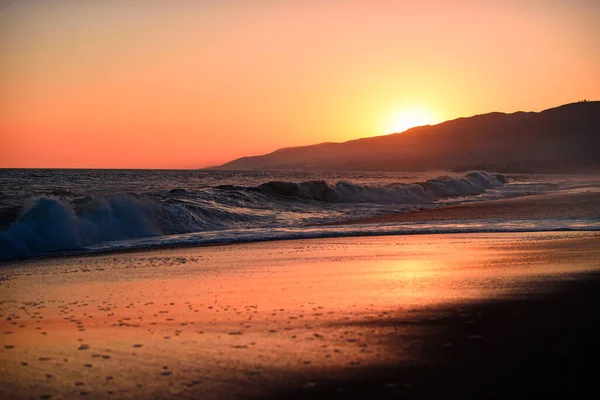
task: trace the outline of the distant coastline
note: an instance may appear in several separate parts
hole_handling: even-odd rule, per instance
[[[260,170],[271,171],[294,170],[355,171],[415,171],[448,170],[458,172],[473,170],[484,170],[492,172],[529,173],[600,173],[600,101],[581,101],[538,112],[518,112],[510,114],[495,112],[447,121],[439,124],[412,128],[400,133],[354,140],[341,143],[323,143],[307,146],[283,148],[264,155],[243,157],[218,166],[206,168],[210,170]]]

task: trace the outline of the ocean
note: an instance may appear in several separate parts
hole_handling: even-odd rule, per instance
[[[478,220],[456,222],[334,225],[338,222],[381,215],[435,208],[456,204],[513,197],[585,186],[587,178],[562,175],[500,174],[477,171],[461,174],[440,171],[423,173],[373,172],[279,172],[180,170],[82,170],[52,169],[0,169],[0,261],[61,254],[88,253],[168,246],[218,244],[287,239],[366,235],[463,232],[600,229],[598,220],[553,219],[535,221],[512,221]]]

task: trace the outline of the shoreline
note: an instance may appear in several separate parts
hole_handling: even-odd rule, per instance
[[[462,221],[483,220],[487,219],[508,220],[530,219],[532,220],[552,218],[571,218],[575,219],[596,218],[600,219],[600,191],[588,189],[569,190],[504,199],[492,200],[455,205],[433,209],[384,215],[338,222],[325,225],[345,225],[391,223],[418,222]]]
[[[595,232],[600,231],[600,221],[597,229],[581,228],[573,229],[566,227],[531,229],[523,228],[501,229],[488,229],[480,231],[468,231],[461,228],[448,228],[431,231],[402,231],[398,232],[388,231],[375,232],[371,231],[334,234],[325,233],[321,235],[293,237],[269,238],[265,239],[259,238],[240,241],[230,241],[202,243],[184,243],[153,245],[110,249],[88,250],[75,250],[71,252],[42,254],[31,257],[7,260],[0,260],[0,268],[18,267],[27,263],[46,260],[80,258],[114,255],[122,255],[140,253],[147,253],[155,251],[199,248],[225,247],[252,244],[271,243],[294,241],[313,241],[333,239],[359,238],[396,237],[408,236],[486,234],[527,233],[580,232]],[[317,226],[333,226],[371,224],[375,225],[379,223],[392,224],[399,221],[387,221],[388,218],[392,219],[405,214],[393,214],[379,217],[375,217],[373,221],[351,220]],[[408,214],[418,213],[423,211],[416,211]],[[448,221],[460,221],[453,219],[448,219]],[[426,222],[431,220],[426,220],[417,222]],[[516,220],[522,222],[528,220]],[[477,219],[471,222],[478,222]],[[447,210],[443,208],[438,210]]]
[[[0,260],[0,266],[4,267],[33,260],[70,258],[110,254],[125,254],[133,252],[145,252],[163,249],[180,249],[194,247],[228,246],[249,243],[257,243],[296,240],[326,239],[332,237],[362,237],[395,235],[400,236],[406,235],[470,233],[476,233],[462,223],[499,222],[560,221],[590,220],[598,225],[592,228],[563,226],[559,224],[549,227],[538,227],[502,226],[495,229],[489,225],[480,232],[547,232],[570,231],[591,231],[600,230],[600,189],[592,186],[540,194],[446,206],[439,208],[391,214],[289,228],[274,229],[270,235],[265,237],[239,236],[233,235],[229,238],[220,238],[216,236],[211,239],[204,239],[203,234],[212,235],[228,231],[193,232],[179,235],[149,237],[116,242],[114,248],[101,248],[102,245],[94,245],[83,249],[56,253],[41,254],[30,257],[6,260]],[[417,226],[401,229],[409,223],[419,224],[426,223],[455,223],[456,226],[433,227],[429,229],[421,229]],[[175,237],[181,238],[187,236],[193,240],[167,243]],[[334,230],[359,225],[365,225],[355,231]],[[331,228],[335,231],[311,232],[311,228]],[[398,230],[394,230],[394,224],[398,224]],[[162,237],[165,243],[159,243]]]

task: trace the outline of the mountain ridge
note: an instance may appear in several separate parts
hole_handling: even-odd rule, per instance
[[[600,171],[600,101],[586,101],[558,106],[538,112],[519,111],[512,113],[493,112],[445,121],[438,124],[414,127],[400,133],[355,139],[344,142],[326,142],[310,145],[282,148],[266,154],[242,157],[209,169],[228,170],[336,170],[401,171],[417,171],[438,169],[455,170],[482,169],[512,172],[581,172]]]

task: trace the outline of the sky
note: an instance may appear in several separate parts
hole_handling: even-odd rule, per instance
[[[426,0],[366,1],[336,0],[144,1],[122,0],[50,1],[10,0],[0,3],[0,167],[89,168],[197,168],[220,164],[241,156],[263,154],[282,147],[347,140],[402,131],[408,127],[489,112],[537,111],[584,99],[600,100],[600,0]]]

